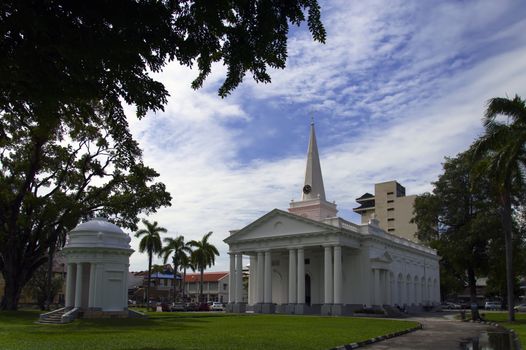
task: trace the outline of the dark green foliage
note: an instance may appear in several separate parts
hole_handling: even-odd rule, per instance
[[[119,105],[119,97],[136,106],[140,117],[150,110],[162,109],[168,94],[163,85],[150,77],[148,71],[159,72],[168,61],[176,60],[185,65],[197,63],[198,75],[192,84],[194,88],[199,88],[211,70],[211,64],[222,60],[227,67],[227,76],[218,93],[224,97],[237,86],[249,71],[257,82],[270,82],[267,67],[284,68],[287,56],[287,38],[289,23],[297,25],[306,20],[314,39],[324,43],[326,34],[320,19],[320,10],[316,0],[271,1],[265,0],[247,1],[243,0],[141,1],[122,0],[110,1],[64,1],[5,0],[0,6],[0,77],[0,109],[21,111],[27,102],[37,103],[53,101],[54,106],[74,105],[83,101],[104,101]]]
[[[444,172],[434,184],[433,194],[428,193],[418,197],[415,202],[415,216],[413,220],[418,226],[417,236],[421,240],[429,244],[436,249],[441,257],[441,281],[442,295],[446,296],[450,293],[458,291],[466,284],[470,287],[471,297],[475,301],[476,292],[475,285],[476,277],[486,276],[489,268],[488,263],[489,256],[495,252],[490,251],[490,244],[500,236],[500,226],[498,205],[494,200],[490,188],[488,178],[483,177],[473,178],[470,173],[471,165],[469,153],[464,153],[455,158],[446,160],[443,166]]]
[[[517,95],[512,99],[504,98],[494,98],[489,100],[484,118],[485,134],[474,143],[473,147],[474,159],[478,162],[473,168],[473,175],[478,176],[488,176],[491,180],[491,187],[495,194],[500,207],[501,226],[504,237],[506,265],[507,297],[509,319],[510,323],[515,320],[513,306],[515,301],[514,294],[515,278],[513,253],[514,249],[513,240],[514,211],[518,210],[518,202],[523,195],[526,182],[524,171],[526,156],[526,102]]]

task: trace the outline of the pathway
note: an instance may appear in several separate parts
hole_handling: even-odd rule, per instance
[[[406,319],[422,323],[423,329],[401,336],[393,338],[363,347],[364,350],[407,350],[416,349],[435,350],[462,349],[461,343],[476,337],[482,332],[489,329],[494,329],[494,327],[478,323],[462,322],[453,319],[453,315],[443,315],[439,316],[433,316],[411,317]]]

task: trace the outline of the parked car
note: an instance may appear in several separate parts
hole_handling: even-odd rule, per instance
[[[199,310],[199,306],[197,304],[193,303],[187,303],[186,306],[186,310],[189,311],[197,311]]]
[[[184,311],[186,310],[185,305],[184,303],[173,303],[172,308],[171,306],[171,311]]]
[[[212,307],[211,305],[211,310],[214,311],[224,311],[225,309],[223,304],[219,302],[213,302]]]
[[[485,310],[501,310],[502,306],[501,302],[499,301],[486,301],[484,307]]]
[[[519,304],[521,305],[516,305],[514,308],[515,311],[518,312],[526,312],[526,304]]]
[[[208,303],[203,303],[199,304],[198,310],[201,311],[210,311],[210,305],[209,307]]]
[[[443,303],[442,306],[443,309],[452,309],[450,310],[456,309],[460,309],[462,308],[460,304],[455,303],[446,301],[446,302]]]

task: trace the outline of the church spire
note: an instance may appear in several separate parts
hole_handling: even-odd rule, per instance
[[[326,201],[323,181],[314,126],[314,121],[311,121],[310,133],[310,137],[304,183],[301,200],[297,201],[291,200],[288,210],[291,213],[314,220],[321,221],[330,218],[336,217],[338,211],[335,203],[330,203]]]
[[[310,139],[308,148],[307,161],[304,184],[302,194],[302,200],[319,199],[324,201],[326,200],[322,175],[317,144],[315,133],[314,122],[312,119],[310,130]]]

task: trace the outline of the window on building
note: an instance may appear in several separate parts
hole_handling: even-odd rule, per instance
[[[390,228],[389,227],[388,232],[393,232],[396,230],[394,228]]]
[[[388,208],[387,211],[394,211],[394,208]]]
[[[394,200],[387,200],[387,203],[394,203]]]
[[[387,192],[387,195],[394,195],[394,192]]]
[[[227,289],[227,285],[225,282],[223,285],[223,290],[226,291]]]
[[[389,218],[386,220],[390,221],[394,221],[396,219],[392,218]]]
[[[304,262],[305,265],[309,265],[310,263],[310,259],[305,259]]]

